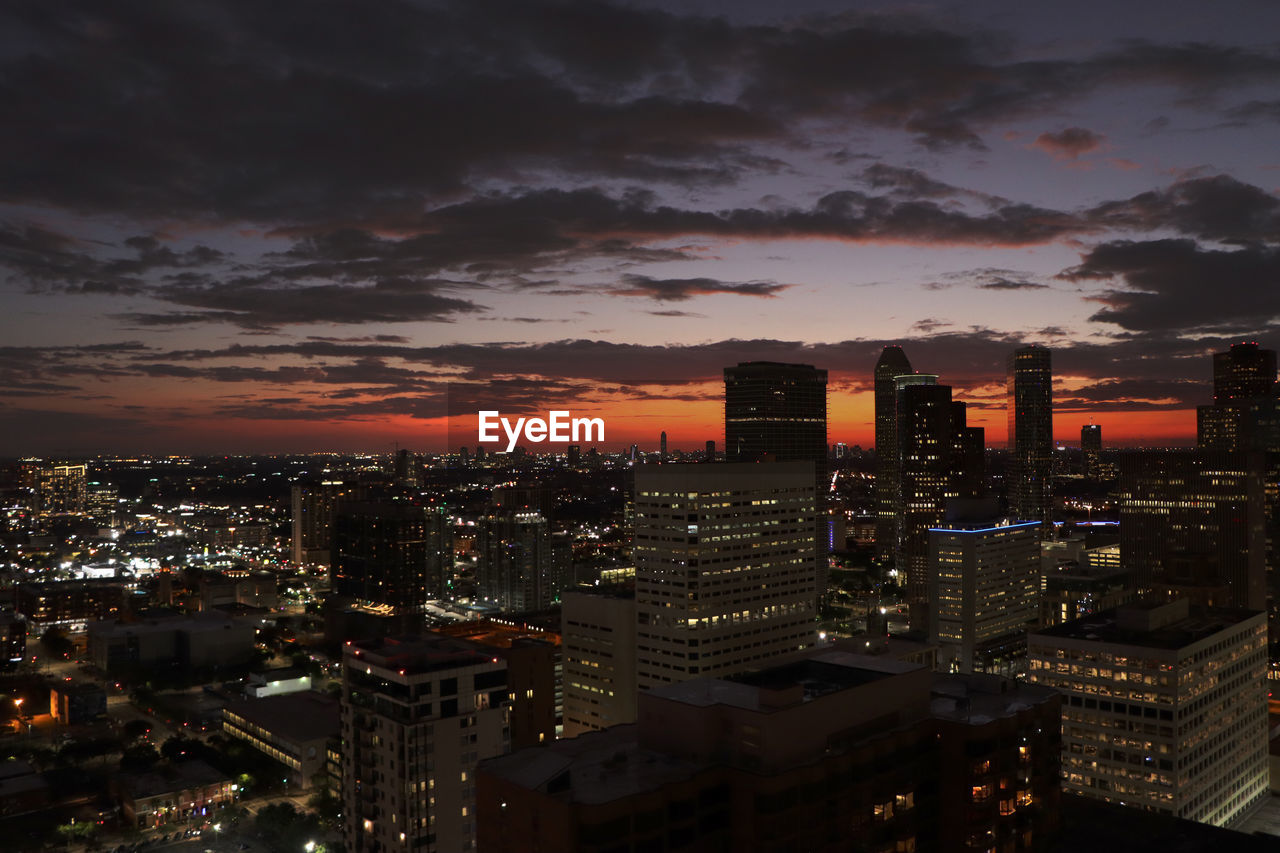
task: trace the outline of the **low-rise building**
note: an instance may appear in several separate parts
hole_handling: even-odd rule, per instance
[[[241,700],[232,703],[223,708],[223,730],[229,736],[244,741],[289,768],[292,777],[289,782],[304,788],[327,784],[327,744],[340,732],[340,704],[338,699],[322,693],[309,691]]]
[[[88,628],[88,645],[89,655],[94,664],[105,671],[112,672],[131,667],[146,667],[160,665],[188,668],[241,665],[252,659],[256,633],[253,625],[214,614],[202,614],[194,617],[164,616],[133,623],[107,621],[91,623]]]
[[[139,828],[160,827],[174,823],[214,817],[220,809],[236,801],[237,787],[231,779],[202,761],[191,761],[163,765],[143,773],[122,773],[112,778],[112,786],[127,825]]]

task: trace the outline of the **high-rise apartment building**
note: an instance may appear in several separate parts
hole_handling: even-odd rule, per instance
[[[727,675],[758,666],[780,655],[806,648],[814,643],[817,592],[814,569],[816,506],[812,466],[806,462],[642,466],[635,470],[635,539],[637,634],[637,683],[641,690],[702,675]]]
[[[507,612],[521,612],[549,607],[558,594],[560,585],[553,559],[552,538],[547,520],[541,513],[529,511],[496,512],[479,520],[475,545],[477,557],[476,577],[479,596]]]
[[[1013,676],[1024,668],[1027,631],[1038,626],[1040,603],[1040,557],[1039,522],[994,521],[943,525],[929,531],[929,599],[934,613],[930,625],[930,641],[939,645],[939,662],[943,668],[963,673],[984,672]]]
[[[291,558],[295,564],[329,567],[331,563],[332,533],[332,522],[339,503],[345,501],[363,501],[369,497],[369,488],[363,485],[333,480],[314,483],[301,483],[293,485],[291,491],[292,521]]]
[[[1009,357],[1007,379],[1008,448],[1010,453],[1008,480],[1008,494],[1011,513],[1021,520],[1037,520],[1048,526],[1052,519],[1052,500],[1051,479],[1053,460],[1053,432],[1051,351],[1039,345],[1019,348]]]
[[[1264,502],[1261,462],[1256,454],[1190,450],[1153,452],[1126,451],[1119,454],[1120,475],[1116,495],[1119,506],[1121,563],[1134,574],[1137,590],[1187,596],[1199,604],[1265,609],[1266,593]]]
[[[1029,680],[1064,693],[1062,785],[1067,792],[1219,826],[1235,825],[1269,795],[1267,693],[1265,685],[1267,632],[1264,613],[1232,609],[1192,610],[1185,599],[1128,605],[1038,632],[1029,638]]]
[[[899,490],[898,472],[899,458],[897,439],[897,389],[895,377],[912,373],[910,363],[900,346],[885,346],[874,368],[874,423],[877,466],[876,483],[877,513],[876,552],[883,561],[892,558],[895,552],[897,539],[896,525]]]
[[[562,603],[562,641],[564,712],[563,737],[574,737],[582,733],[635,722],[637,689],[636,678],[636,604],[634,591],[619,587],[615,590],[565,593]]]
[[[1100,462],[1102,447],[1102,437],[1101,426],[1092,423],[1081,426],[1081,446],[1083,466],[1083,474],[1086,478],[1095,479],[1100,476]]]
[[[342,716],[342,784],[344,845],[347,853],[381,853],[403,850],[449,853],[476,849],[475,777],[477,762],[508,751],[510,691],[506,663],[466,642],[437,635],[416,638],[353,642],[344,646]]]
[[[29,469],[24,479],[32,485],[32,508],[37,514],[44,515],[85,513],[87,494],[87,466],[83,464],[36,462],[22,466]]]
[[[452,542],[447,517],[441,508],[416,505],[403,501],[341,503],[332,521],[332,588],[335,593],[356,603],[384,610],[390,615],[404,617],[404,630],[413,628],[413,618],[423,613],[427,601],[442,596],[447,567],[452,565]]]
[[[1059,697],[1051,690],[988,676],[938,676],[923,667],[898,661],[827,650],[808,657],[728,678],[701,678],[640,694],[638,724],[616,727],[482,762],[477,789],[482,849],[495,853],[630,850],[764,851],[1028,851],[1045,849],[1058,819]]]

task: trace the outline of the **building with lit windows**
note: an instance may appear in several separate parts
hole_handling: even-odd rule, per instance
[[[754,672],[666,685],[639,695],[638,721],[481,762],[477,787],[481,848],[489,853],[599,853],[616,850],[762,851],[1042,851],[1058,819],[1059,696],[1050,690],[990,676],[938,676],[925,668],[895,660],[824,650]]]
[[[467,641],[431,634],[420,637],[354,642],[345,646],[343,663],[342,734],[342,789],[345,850],[349,853],[370,853],[401,850],[449,853],[476,849],[475,770],[478,761],[505,753],[509,746],[509,692],[506,665],[499,657],[484,654]]]
[[[820,596],[826,593],[828,570],[826,502],[830,490],[827,433],[827,371],[810,365],[767,362],[746,362],[724,369],[725,393],[725,457],[727,462],[790,461],[811,462],[816,502],[814,566],[817,578],[815,595]]]
[[[369,486],[335,480],[292,485],[291,491],[291,560],[298,565],[316,565],[328,567],[331,561],[332,533],[332,521],[340,503],[344,501],[360,501],[368,499],[370,491]]]
[[[487,603],[495,605],[505,612],[517,613],[550,607],[557,597],[563,580],[560,576],[560,568],[553,559],[552,536],[547,518],[537,511],[499,511],[480,518],[476,530],[475,551],[477,558],[475,573],[478,593]]]
[[[1023,669],[1027,631],[1038,626],[1040,603],[1040,561],[1039,522],[1017,522],[999,520],[981,523],[949,524],[929,530],[929,564],[930,600],[935,614],[930,626],[930,641],[939,645],[939,664],[946,670],[964,673],[989,672],[1011,675]]]
[[[1232,609],[1192,609],[1185,598],[1170,602],[1148,600],[1037,632],[1029,638],[1029,680],[1062,692],[1063,788],[1067,792],[1219,826],[1236,825],[1269,795],[1267,696],[1264,678],[1267,665],[1267,631],[1264,613]]]
[[[640,466],[635,473],[635,522],[637,686],[642,690],[699,676],[732,674],[763,665],[778,656],[803,649],[816,642],[817,580],[814,569],[816,510],[812,464],[807,462],[740,463]]]
[[[290,775],[289,783],[304,789],[327,784],[327,746],[329,741],[338,735],[340,727],[339,701],[330,696],[313,691],[303,691],[289,694],[246,699],[234,702],[223,708],[222,728],[226,735],[244,742],[287,767]]]
[[[1186,451],[1124,451],[1119,454],[1120,477],[1115,495],[1119,506],[1121,563],[1134,573],[1138,592],[1185,596],[1202,605],[1264,609],[1266,602],[1266,540],[1263,466],[1259,455],[1221,451],[1190,450]]]
[[[564,711],[563,737],[574,737],[582,733],[635,722],[636,714],[636,604],[634,591],[626,588],[612,590],[565,593],[562,603],[562,640]]]
[[[1102,475],[1100,466],[1102,447],[1102,433],[1100,425],[1090,423],[1081,427],[1081,445],[1083,468],[1082,472],[1085,477],[1096,479]]]

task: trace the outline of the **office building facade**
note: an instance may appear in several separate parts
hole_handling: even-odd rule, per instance
[[[636,652],[637,622],[634,591],[620,589],[613,592],[566,592],[562,602],[562,641],[564,708],[563,737],[575,737],[582,733],[635,722],[637,689],[636,674]]]
[[[635,473],[635,539],[637,635],[637,684],[641,690],[702,675],[721,675],[744,671],[780,655],[806,648],[814,642],[817,593],[814,569],[816,506],[812,468],[806,461],[751,464],[641,466]]]
[[[1038,626],[1040,611],[1040,550],[1038,522],[1012,522],[1006,519],[981,523],[942,526],[929,531],[929,559],[930,601],[935,614],[930,624],[930,641],[939,645],[939,661],[944,670],[963,673],[984,672],[1013,676],[1023,670],[1027,632]]]
[[[876,483],[877,514],[876,535],[876,551],[881,560],[888,560],[894,556],[897,539],[896,526],[899,489],[898,476],[899,457],[897,439],[897,389],[895,377],[912,373],[910,362],[900,346],[885,346],[874,368],[874,434],[877,464]]]
[[[1169,602],[1147,600],[1045,630],[1029,637],[1029,680],[1064,693],[1062,786],[1066,792],[1219,826],[1235,826],[1269,795],[1267,696],[1267,631],[1264,613],[1233,609],[1191,609],[1186,598]]]

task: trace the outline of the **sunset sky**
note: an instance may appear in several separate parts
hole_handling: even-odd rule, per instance
[[[1243,339],[1280,349],[1280,4],[1273,2],[940,3],[716,2],[557,3],[545,0],[145,2],[19,1],[0,6],[0,270],[4,291],[0,349],[0,455],[440,449],[475,444],[475,411],[493,408],[513,417],[562,409],[607,420],[607,445],[655,448],[664,428],[675,448],[722,440],[722,367],[752,359],[810,362],[831,372],[829,441],[871,445],[871,370],[885,343],[901,343],[915,368],[954,386],[993,446],[1004,442],[1004,359],[1014,347],[1036,341],[1054,348],[1056,436],[1073,445],[1091,417],[1109,444],[1193,443],[1195,405],[1211,401],[1211,353]]]

